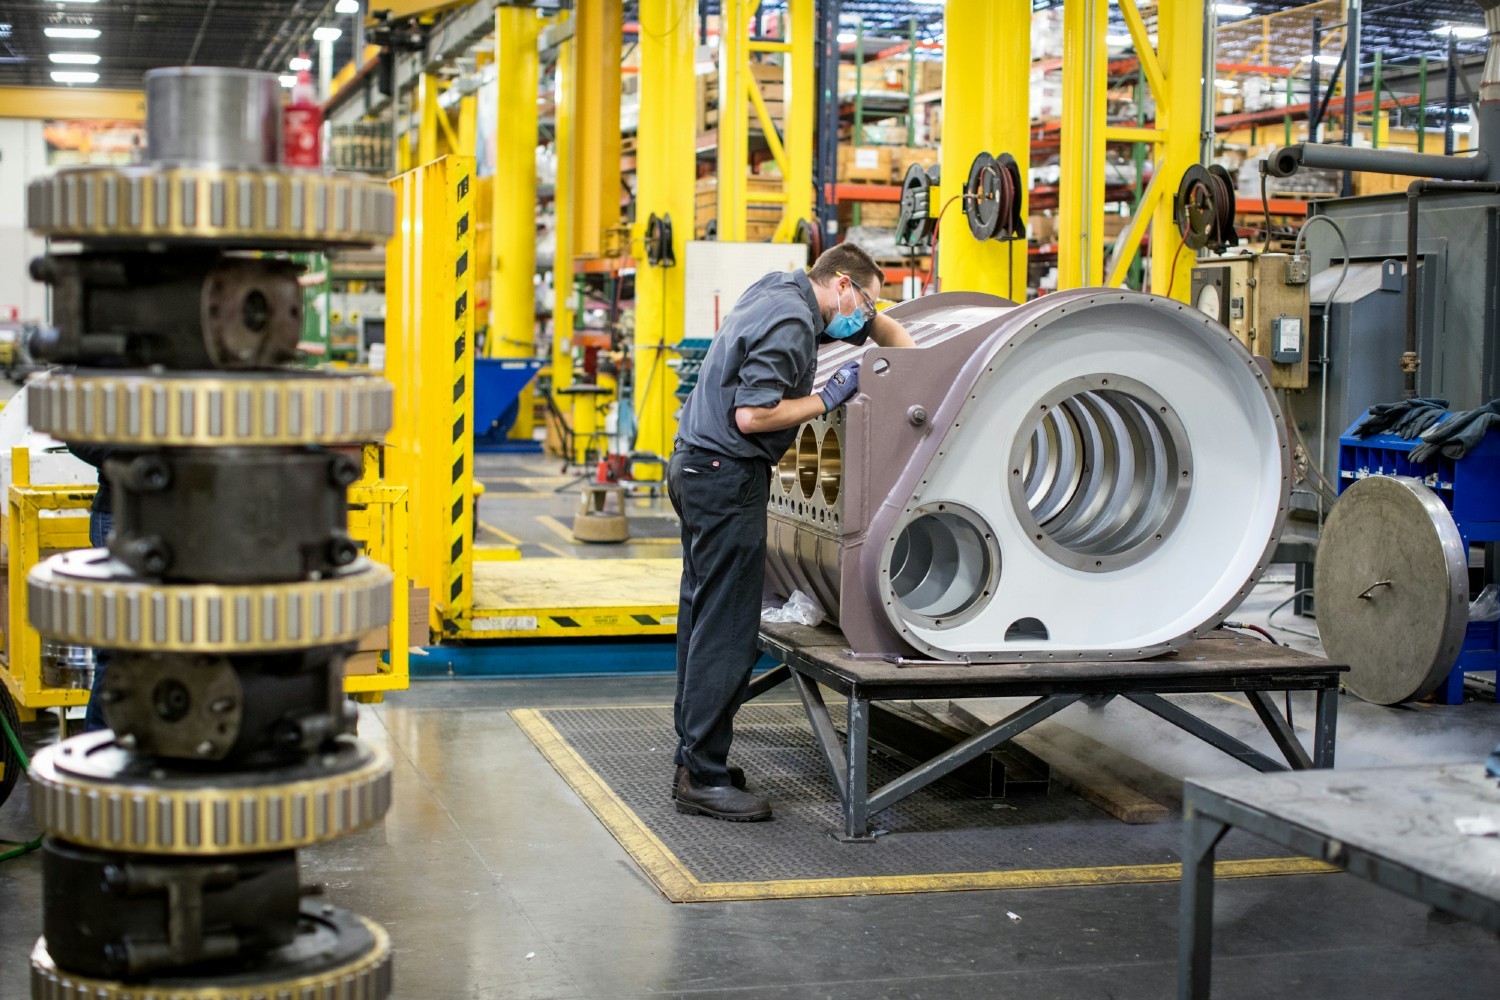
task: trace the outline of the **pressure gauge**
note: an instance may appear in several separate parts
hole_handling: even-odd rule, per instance
[[[1220,320],[1222,316],[1222,301],[1219,287],[1215,284],[1205,284],[1200,288],[1195,303],[1196,308],[1205,314],[1216,320]]]

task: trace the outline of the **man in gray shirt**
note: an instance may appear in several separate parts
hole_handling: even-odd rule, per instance
[[[884,274],[864,250],[846,242],[823,252],[808,272],[773,273],[757,281],[743,294],[718,330],[679,418],[679,430],[667,472],[669,495],[681,522],[683,561],[677,636],[677,690],[674,714],[678,741],[673,795],[678,811],[734,821],[770,820],[772,811],[765,799],[745,791],[744,772],[727,764],[734,716],[743,701],[755,659],[766,546],[766,512],[771,471],[804,422],[838,407],[858,391],[859,362],[845,364],[819,393],[812,394],[818,344],[836,340],[858,344],[870,339],[885,347],[914,346],[905,327],[874,309]]]

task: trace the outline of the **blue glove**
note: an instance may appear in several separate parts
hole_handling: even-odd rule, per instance
[[[828,381],[823,389],[817,394],[824,404],[825,414],[842,405],[858,391],[860,361],[851,361],[842,366]]]

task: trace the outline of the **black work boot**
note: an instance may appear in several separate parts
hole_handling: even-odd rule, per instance
[[[769,803],[760,797],[736,788],[732,785],[712,786],[699,784],[684,767],[673,797],[679,813],[701,815],[734,822],[750,822],[770,820],[773,815]]]
[[[726,765],[732,786],[737,789],[744,790],[748,787],[743,769],[734,765]],[[687,773],[686,765],[677,765],[672,785],[671,795],[675,798],[677,787]]]

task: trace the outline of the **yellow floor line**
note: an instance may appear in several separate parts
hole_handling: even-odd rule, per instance
[[[576,557],[573,554],[558,548],[548,543],[536,543],[543,549],[557,557],[567,559],[572,559]]]
[[[493,534],[509,544],[518,546],[523,544],[519,538],[501,529],[483,521],[478,521],[479,527]]]
[[[994,889],[1062,887],[1179,881],[1182,868],[1177,864],[1165,864],[910,875],[731,882],[700,882],[565,740],[538,709],[516,709],[508,714],[663,894],[673,902],[728,901]],[[1339,869],[1310,858],[1288,857],[1218,861],[1214,867],[1217,878],[1242,878],[1334,872]]]
[[[536,515],[535,520],[567,542],[571,543],[575,540],[571,529],[550,515]]]

